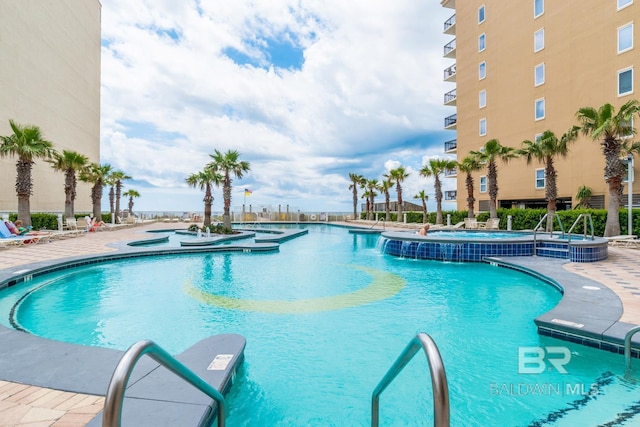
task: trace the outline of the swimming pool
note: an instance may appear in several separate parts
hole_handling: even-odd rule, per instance
[[[617,411],[631,407],[638,388],[625,379],[623,357],[538,335],[532,319],[553,307],[561,297],[556,289],[529,276],[484,264],[443,263],[382,255],[377,236],[348,234],[346,229],[317,225],[306,235],[281,245],[279,253],[170,255],[103,263],[51,273],[1,291],[0,312],[5,325],[13,306],[15,322],[30,332],[57,340],[122,349],[142,338],[151,338],[175,354],[210,334],[238,333],[247,337],[246,359],[228,398],[230,413],[228,425],[368,425],[371,391],[410,339],[420,330],[433,335],[442,353],[449,380],[453,425],[475,426],[498,425],[554,425],[549,420],[560,417],[573,425],[597,425],[615,419]],[[417,357],[381,397],[381,421],[383,425],[431,425],[431,404],[427,366],[423,357]],[[567,348],[571,355],[566,375],[554,370],[537,374],[519,373],[519,347]],[[581,395],[590,391],[593,383],[602,395]],[[547,360],[557,359],[559,353],[549,352]]]

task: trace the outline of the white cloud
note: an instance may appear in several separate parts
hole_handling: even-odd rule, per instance
[[[103,49],[102,66],[102,160],[133,176],[143,196],[135,202],[152,210],[200,209],[202,196],[184,188],[184,178],[203,167],[213,150],[237,149],[251,164],[251,172],[235,185],[254,189],[251,201],[272,205],[296,203],[304,210],[351,210],[351,194],[348,189],[348,172],[381,174],[392,164],[404,164],[412,173],[406,188],[416,192],[428,185],[418,174],[423,156],[441,154],[445,137],[441,131],[444,117],[454,111],[442,105],[442,95],[453,87],[442,81],[442,70],[452,63],[442,58],[442,47],[451,37],[442,35],[442,25],[452,12],[435,2],[402,1],[348,1],[300,2],[296,0],[271,0],[222,2],[203,0],[199,2],[102,0]],[[269,67],[265,46],[271,39],[290,39],[305,55],[302,69]],[[194,199],[188,207],[183,197],[163,197],[163,191],[179,187]],[[224,54],[229,48],[244,55],[255,65],[238,64]]]

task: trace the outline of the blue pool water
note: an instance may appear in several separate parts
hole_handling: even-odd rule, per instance
[[[230,426],[364,426],[370,424],[370,400],[373,389],[412,337],[422,330],[432,336],[440,348],[449,379],[452,426],[547,426],[554,425],[597,426],[616,419],[640,398],[637,387],[624,370],[624,357],[538,335],[532,319],[554,307],[561,297],[556,289],[528,275],[484,264],[437,262],[382,255],[377,236],[349,234],[346,229],[317,225],[306,235],[282,244],[279,252],[157,256],[91,265],[48,274],[0,292],[1,323],[8,325],[9,311],[26,292],[34,290],[17,305],[15,320],[30,333],[58,340],[124,350],[137,340],[149,338],[176,354],[208,335],[235,332],[247,337],[246,358],[228,397]],[[432,402],[427,362],[419,353],[380,398],[381,426],[432,426]],[[571,355],[564,375],[553,369],[537,374],[519,373],[519,347],[567,347]],[[232,310],[224,304],[228,300],[251,302]],[[633,425],[634,418],[612,425]],[[546,360],[559,357],[551,350]],[[350,298],[351,293],[360,291],[359,298]]]

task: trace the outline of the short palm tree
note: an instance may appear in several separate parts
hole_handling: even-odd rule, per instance
[[[65,177],[64,187],[65,197],[65,218],[74,218],[74,204],[77,194],[77,174],[82,174],[88,166],[89,162],[88,157],[75,151],[67,150],[63,150],[62,153],[54,153],[53,158],[47,161],[51,164],[54,170],[64,173]]]
[[[397,219],[398,222],[403,222],[403,209],[402,186],[402,182],[411,175],[401,166],[400,167],[390,170],[389,174],[393,181],[395,182],[397,194],[397,205],[398,203],[397,212],[398,212]]]
[[[414,196],[414,199],[420,199],[422,203],[423,217],[423,223],[427,223],[427,214],[428,216],[427,208],[427,204],[428,196],[425,191],[426,190],[421,190],[419,193]]]
[[[581,125],[580,129],[584,135],[589,136],[592,140],[600,142],[605,159],[604,178],[608,185],[609,198],[608,198],[607,217],[604,234],[605,238],[621,234],[619,216],[620,196],[624,170],[620,157],[623,137],[635,133],[632,125],[632,118],[640,113],[640,104],[638,100],[633,99],[623,104],[616,113],[613,105],[607,103],[596,109],[592,107],[584,107],[579,109],[576,116]]]
[[[375,197],[378,195],[377,190],[379,190],[380,186],[378,179],[369,179],[366,181],[366,185],[369,203],[369,211],[367,217],[368,220],[373,220],[375,215]]]
[[[455,168],[457,164],[454,160],[446,159],[430,159],[428,164],[424,166],[419,172],[421,176],[428,177],[434,176],[434,182],[436,202],[436,224],[443,224],[442,209],[442,200],[443,196],[440,175],[444,173],[446,170],[450,170]]]
[[[487,177],[490,200],[489,209],[490,207],[490,218],[497,218],[497,205],[498,185],[497,181],[498,177],[497,166],[497,161],[500,160],[505,163],[518,156],[515,149],[511,147],[501,145],[498,139],[491,139],[485,143],[482,151],[471,151],[470,154],[477,157],[482,164],[486,164],[488,170]]]
[[[134,189],[130,189],[123,193],[124,198],[125,197],[129,197],[128,206],[129,212],[129,216],[133,216],[133,209],[132,211],[134,204],[134,198],[136,198],[140,197],[140,193]]]
[[[475,202],[474,191],[474,180],[472,173],[481,169],[483,166],[477,156],[469,155],[459,162],[457,166],[458,170],[466,174],[465,183],[467,191],[467,196],[468,218],[472,219],[475,218],[474,206]]]
[[[394,186],[394,182],[393,182],[388,174],[384,175],[385,180],[382,181],[379,186],[380,191],[382,191],[385,197],[385,221],[390,221],[390,194],[389,190]]]
[[[131,177],[124,172],[120,170],[116,170],[111,173],[109,179],[111,185],[110,194],[110,202],[113,207],[112,198],[113,196],[115,200],[115,210],[112,210],[112,216],[115,212],[115,223],[120,223],[120,203],[123,181],[131,179]],[[115,195],[114,192],[114,187],[115,189]]]
[[[236,150],[228,150],[225,154],[216,149],[210,156],[213,160],[205,167],[210,169],[214,172],[219,173],[223,176],[223,194],[224,206],[223,217],[224,227],[230,230],[231,226],[230,210],[232,185],[232,175],[239,179],[243,177],[244,173],[250,171],[250,165],[248,161],[239,161],[240,153]]]
[[[101,201],[103,193],[103,188],[107,183],[108,177],[112,170],[111,165],[107,164],[100,165],[96,163],[91,163],[85,170],[80,173],[79,178],[81,181],[93,184],[91,191],[92,209],[93,215],[97,222],[102,221],[101,205]]]
[[[576,195],[576,199],[578,202],[575,207],[576,209],[580,208],[587,209],[591,208],[590,201],[593,194],[591,188],[585,185],[580,186]]]
[[[370,204],[370,193],[369,191],[365,189],[365,190],[361,196],[361,198],[365,198],[365,219],[369,220],[370,216],[371,207]]]
[[[547,201],[547,217],[546,230],[551,231],[553,227],[553,217],[556,211],[556,203],[558,191],[557,186],[557,173],[553,162],[557,158],[565,158],[569,151],[569,145],[576,140],[579,127],[575,126],[566,132],[559,138],[550,130],[545,131],[536,141],[525,140],[521,149],[517,150],[517,154],[525,157],[528,165],[535,159],[545,165],[545,197]]]
[[[186,178],[187,184],[194,188],[198,187],[206,192],[203,200],[204,204],[204,213],[203,226],[207,227],[211,225],[212,206],[214,199],[212,193],[212,185],[217,187],[223,183],[224,177],[220,174],[215,172],[209,168],[204,168],[206,169],[193,174]]]
[[[364,180],[363,176],[358,174],[353,173],[349,173],[349,178],[351,182],[348,189],[352,190],[353,198],[353,216],[354,220],[358,218],[357,216],[358,194],[358,187],[362,188]]]
[[[16,181],[15,186],[18,202],[18,219],[22,221],[25,227],[31,225],[30,208],[30,198],[33,189],[32,170],[33,165],[36,159],[50,159],[55,151],[52,143],[44,138],[38,126],[26,126],[20,125],[10,119],[9,121],[13,134],[8,136],[0,136],[0,157],[17,157],[16,166]]]

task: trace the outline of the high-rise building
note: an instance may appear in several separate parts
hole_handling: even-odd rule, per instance
[[[607,102],[618,107],[635,97],[635,67],[640,68],[640,58],[634,44],[634,21],[640,18],[639,0],[568,0],[562,1],[528,0],[514,1],[492,0],[441,0],[442,7],[454,9],[454,14],[444,23],[444,33],[455,37],[444,46],[444,56],[453,60],[451,66],[444,70],[444,80],[454,85],[444,96],[444,104],[452,106],[451,115],[445,118],[445,128],[453,130],[451,140],[445,143],[445,152],[455,154],[460,162],[472,151],[478,151],[489,139],[498,139],[502,145],[521,149],[523,140],[533,141],[546,130],[551,130],[559,137],[573,125],[579,125],[575,115],[582,106],[598,108]],[[592,207],[605,207],[608,193],[604,177],[605,162],[599,143],[581,135],[571,147],[568,157],[557,161],[558,209],[570,208],[576,204],[575,196],[580,186],[588,186],[593,192]],[[533,162],[529,166],[521,157],[506,164],[498,163],[498,207],[546,207],[544,164]],[[485,169],[475,174],[475,209],[486,212],[490,203]],[[457,192],[449,192],[445,198],[457,201],[457,207],[462,210],[467,209],[465,175],[457,173]]]
[[[12,135],[9,118],[22,125],[39,125],[45,139],[52,141],[57,151],[70,150],[86,155],[92,163],[100,161],[100,71],[101,37],[101,3],[97,0],[60,0],[52,1],[30,0],[0,0],[0,92],[0,135]],[[64,174],[52,170],[51,165],[38,159],[33,168],[33,194],[31,198],[31,211],[64,212]],[[14,185],[16,178],[16,158],[6,157],[0,160],[0,213],[17,212],[17,198]],[[88,212],[91,208],[90,185],[79,183],[75,209]]]

